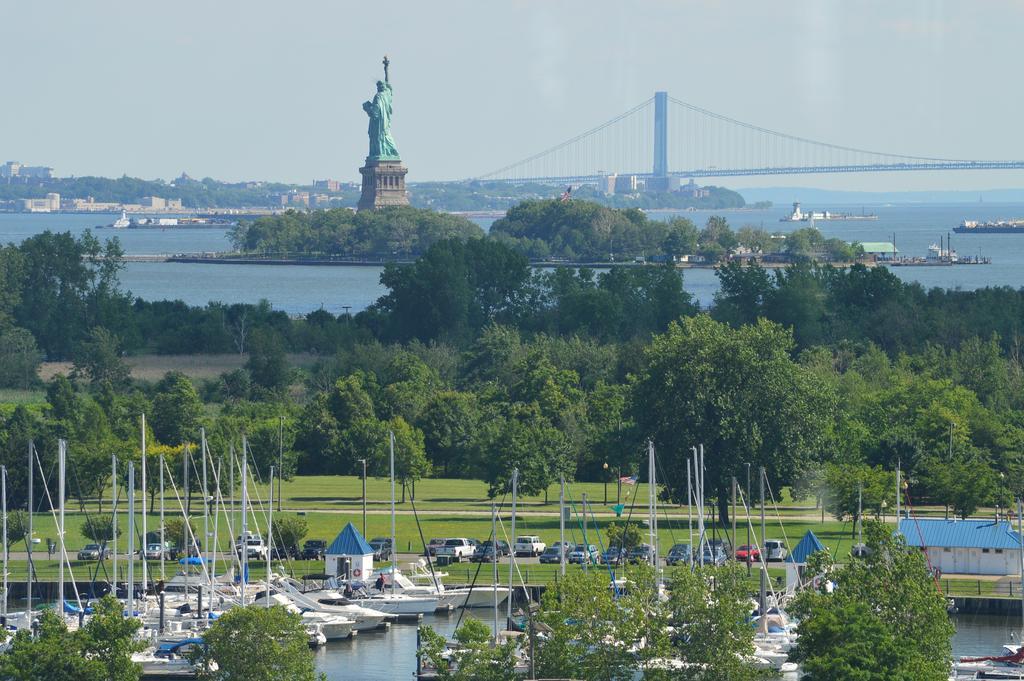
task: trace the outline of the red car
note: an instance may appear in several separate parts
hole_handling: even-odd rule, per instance
[[[760,552],[757,547],[746,545],[738,547],[735,553],[735,558],[737,561],[752,562],[756,562],[760,560]]]

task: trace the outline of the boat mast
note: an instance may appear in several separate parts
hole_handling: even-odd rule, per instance
[[[58,439],[58,495],[59,517],[58,535],[60,543],[61,553],[59,572],[58,595],[58,607],[63,617],[65,592],[64,577],[65,555],[65,544],[64,499],[65,493],[65,469],[66,443],[65,439]]]
[[[165,464],[162,450],[159,456],[159,467],[160,505],[160,564],[161,580],[165,580],[165,550],[166,546],[165,531],[165,504],[164,500],[165,492],[165,485],[164,472]]]
[[[28,539],[27,547],[28,555],[27,603],[26,606],[28,622],[32,622],[32,598],[33,576],[34,567],[32,554],[34,495],[34,468],[33,464],[34,452],[34,443],[30,439],[28,447]]]
[[[566,573],[565,536],[565,489],[564,476],[560,476],[559,521],[559,529],[560,535],[559,546],[560,544],[559,553],[560,574],[563,578]]]
[[[515,554],[514,545],[515,537],[518,478],[519,473],[518,468],[514,468],[512,472],[512,507],[510,547],[509,576],[509,586],[507,608],[506,629],[512,630],[512,604],[514,592],[513,587],[513,579],[515,564]]]
[[[0,466],[0,503],[2,507],[3,575],[3,592],[2,611],[0,611],[0,615],[2,615],[2,622],[6,625],[8,598],[8,561],[9,557],[8,544],[7,521],[7,497],[6,492],[7,484],[7,471],[6,466]]]
[[[134,463],[129,461],[128,468],[128,495],[129,517],[128,548],[128,575],[127,579],[128,587],[127,601],[128,607],[128,617],[134,617],[134,534],[135,512],[135,498]]]
[[[862,482],[858,482],[858,513],[857,518],[858,540],[858,545],[863,545],[862,524]],[[897,526],[898,524],[898,514],[897,516]]]
[[[649,528],[649,552],[650,564],[657,569],[657,548],[656,544],[657,540],[656,513],[656,479],[653,441],[648,440],[648,456],[649,508],[648,507],[649,518],[648,522]]]
[[[207,443],[205,435],[205,427],[200,428],[201,440],[202,474],[203,504],[204,515],[203,522],[203,544],[200,551],[205,554],[204,566],[208,579],[209,592],[211,600],[213,595],[213,576],[210,570],[210,563],[209,556],[210,552],[209,513],[208,475],[207,462]]]
[[[494,643],[497,645],[498,633],[498,616],[499,612],[498,589],[499,576],[498,563],[498,547],[496,530],[497,520],[497,506],[492,501],[492,538],[493,560],[492,590],[493,594]]]
[[[762,633],[767,633],[767,580],[766,563],[762,557],[761,562],[759,603],[760,621],[759,627]],[[766,473],[763,465],[759,470],[760,494],[761,538],[761,546],[763,552],[765,546],[766,536],[765,507],[764,490]]]
[[[112,471],[111,476],[112,496],[112,577],[115,596],[117,591],[117,568],[118,564],[117,541],[118,532],[117,511],[117,456],[112,454]]]
[[[1022,513],[1024,504],[1020,498],[1018,498],[1017,512],[1018,522],[1018,538],[1021,547],[1020,556],[1020,560],[1022,585],[1024,585],[1024,518],[1022,518]],[[1022,633],[1024,633],[1024,587],[1021,591],[1022,615]]]
[[[248,548],[246,508],[247,504],[247,446],[246,437],[243,433],[242,438],[241,475],[242,479],[241,498],[241,507],[242,511],[240,532],[241,552],[241,567],[242,573],[240,582],[241,588],[240,602],[242,607],[245,607],[246,586],[248,574]]]
[[[147,563],[145,550],[148,539],[147,536],[147,516],[146,495],[147,491],[146,482],[146,460],[147,456],[146,429],[146,421],[144,412],[141,416],[141,471],[142,511],[141,527],[142,543],[142,581],[144,593],[147,589],[148,585]]]
[[[394,453],[395,437],[393,431],[389,431],[390,486],[391,500],[391,556],[392,562],[391,589],[392,597],[395,593],[397,570],[397,553],[395,503],[395,464]]]
[[[693,501],[691,477],[691,461],[687,457],[687,511],[689,539],[689,565],[692,569],[694,561],[694,555],[692,517],[692,505]]]
[[[271,605],[270,588],[272,572],[272,561],[271,561],[273,546],[272,521],[273,507],[275,467],[271,465],[269,477],[268,506],[268,530],[267,528],[268,540],[266,546],[267,551],[266,590],[266,605],[269,609]]]

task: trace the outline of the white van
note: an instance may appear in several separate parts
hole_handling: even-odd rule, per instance
[[[787,557],[788,553],[784,542],[780,540],[773,540],[769,539],[764,541],[765,560],[770,562],[775,561],[781,562]]]

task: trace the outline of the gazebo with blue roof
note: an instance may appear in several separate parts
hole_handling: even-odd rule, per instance
[[[355,526],[350,522],[343,529],[330,545],[325,552],[326,563],[325,572],[329,575],[357,580],[367,578],[373,573],[373,550]]]
[[[806,566],[809,557],[816,552],[824,551],[825,547],[811,530],[808,530],[804,536],[786,559],[786,581],[787,589],[795,588],[803,580],[803,570]]]

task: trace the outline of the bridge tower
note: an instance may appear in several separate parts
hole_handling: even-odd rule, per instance
[[[666,91],[657,91],[654,97],[654,112],[653,175],[658,178],[666,177],[668,173],[668,96]]]

